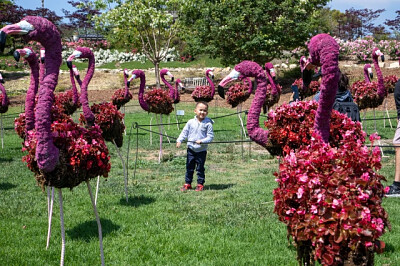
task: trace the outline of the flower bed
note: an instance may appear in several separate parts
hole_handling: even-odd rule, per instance
[[[292,85],[296,85],[298,87],[299,93],[300,98],[303,99],[305,98],[313,95],[316,94],[319,89],[320,85],[319,81],[311,81],[310,85],[308,87],[304,88],[303,87],[303,83],[302,78],[295,80]]]
[[[123,134],[125,127],[122,120],[125,115],[118,111],[116,107],[111,103],[106,102],[99,104],[92,104],[91,109],[95,117],[95,124],[99,126],[102,131],[103,138],[107,141],[115,141],[117,147],[121,147],[123,143]],[[80,119],[81,123],[86,124],[86,120],[83,114],[81,114]]]
[[[69,117],[65,116],[63,118],[53,122],[51,126],[53,141],[56,147],[60,149],[59,162],[54,170],[50,173],[46,173],[39,170],[35,157],[37,142],[35,135],[37,131],[33,130],[28,132],[27,139],[23,143],[23,151],[29,153],[23,157],[23,161],[27,163],[28,168],[33,172],[38,183],[43,188],[45,186],[53,186],[57,188],[72,188],[78,185],[82,182],[98,176],[102,176],[107,177],[111,167],[107,148],[101,135],[101,131],[99,127],[95,126],[89,129],[82,128],[75,123]]]
[[[130,101],[133,97],[130,91],[128,91],[128,96],[129,97],[125,98],[125,89],[119,89],[115,91],[112,97],[112,104],[116,106],[118,110],[124,105]]]
[[[263,110],[264,114],[266,113],[267,109],[271,108],[273,105],[279,102],[280,96],[282,90],[282,86],[280,84],[276,84],[277,90],[278,93],[274,96],[272,94],[272,87],[269,83],[267,86],[267,89],[266,98],[263,105]]]
[[[379,147],[370,150],[354,137],[352,131],[345,131],[344,137],[340,142],[338,149],[322,142],[321,138],[315,134],[309,146],[305,146],[296,152],[292,151],[284,157],[279,173],[274,173],[277,178],[278,186],[274,191],[275,212],[278,216],[280,221],[287,225],[288,234],[297,245],[298,259],[301,265],[314,265],[313,261],[317,261],[324,265],[373,265],[374,246],[379,237],[385,232],[385,227],[390,227],[388,215],[381,205],[384,194],[384,188],[381,182],[386,179],[376,172],[381,168]],[[371,136],[369,140],[373,143],[375,136]]]
[[[377,93],[378,89],[378,84],[375,82],[366,83],[365,81],[358,81],[354,83],[353,84],[351,90],[353,97],[354,100],[357,104],[360,110],[368,108],[375,108],[381,105],[383,101],[383,98],[380,98]]]
[[[212,88],[209,86],[199,86],[195,88],[191,95],[195,102],[199,102],[203,101],[206,102],[211,102],[209,101],[213,100],[212,93]]]
[[[71,89],[64,92],[58,93],[55,96],[55,103],[65,114],[70,115],[74,113],[77,109],[81,107],[81,104],[79,100],[77,104],[74,104],[74,99],[73,101],[74,95],[72,89]]]
[[[272,111],[268,113],[268,120],[264,122],[265,126],[269,131],[269,138],[268,143],[265,144],[265,148],[273,155],[287,154],[294,149],[296,150],[303,146],[311,144],[311,137],[314,130],[314,125],[315,115],[318,107],[318,103],[314,101],[298,101],[291,104],[284,104]],[[358,140],[363,144],[365,140],[365,134],[362,130],[360,122],[354,122],[345,115],[333,110],[331,114],[330,133],[329,143],[334,147],[338,147],[346,132],[352,132],[354,139]]]
[[[238,106],[241,103],[245,101],[249,98],[250,94],[248,92],[249,88],[247,84],[241,83],[236,83],[230,87],[226,93],[226,99],[227,103],[234,107]]]
[[[174,110],[173,105],[173,99],[169,96],[168,92],[161,89],[154,88],[143,95],[143,97],[149,107],[149,112],[155,113],[158,114],[164,114],[168,115],[169,114]]]

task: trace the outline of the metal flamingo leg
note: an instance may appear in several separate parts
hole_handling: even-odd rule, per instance
[[[365,132],[366,130],[364,128],[364,122],[366,118],[366,109],[364,109],[363,114],[362,123],[361,123],[364,130]]]
[[[123,115],[124,113],[123,122],[125,126],[125,113],[126,115],[125,109],[125,105],[123,105]],[[124,130],[124,134],[126,137],[127,132],[126,134],[126,126]]]
[[[97,177],[96,190],[95,197],[95,201],[94,201],[97,206],[97,201],[99,188],[100,176]]]
[[[123,168],[124,175],[125,187],[126,202],[128,202],[128,180],[126,171],[126,167],[125,162],[123,158],[121,153],[120,148],[118,148],[114,140],[113,141],[113,142],[116,148],[118,154],[121,160]]]
[[[245,137],[246,138],[247,138],[244,126],[243,121],[241,116],[242,104],[238,104],[240,105],[237,107],[237,112],[240,122],[243,132],[243,133]],[[240,113],[239,111],[240,109]]]
[[[387,98],[385,98],[385,105],[384,105],[387,117],[390,125],[391,129],[393,128],[390,117],[387,107]],[[384,118],[385,116],[385,111],[384,113]]]
[[[177,113],[176,104],[174,104],[175,114],[176,121],[177,125],[177,129],[180,130],[178,118]]]
[[[47,186],[48,198],[48,232],[46,246],[46,250],[48,249],[51,235],[51,230],[52,218],[54,199],[54,187],[51,187],[51,197],[50,196],[50,188],[48,187]]]
[[[1,112],[0,116],[0,120],[1,136],[1,144],[3,150],[4,147],[4,135],[3,120],[3,115]]]
[[[152,145],[152,123],[153,115],[155,115],[154,113],[152,116],[151,114],[150,123],[150,145]]]
[[[166,131],[163,125],[161,125],[162,131],[163,133],[164,131],[164,135],[165,134],[169,144],[171,144],[170,140]],[[162,116],[162,115],[161,113],[160,116],[160,120]]]
[[[101,265],[103,266],[105,265],[104,260],[103,244],[102,237],[102,232],[101,223],[98,214],[95,202],[94,201],[92,193],[91,188],[89,181],[86,181],[88,189],[92,204],[98,227],[99,241],[100,250],[101,260]]]
[[[162,155],[162,143],[163,139],[162,130],[162,116],[160,113],[160,124],[159,126],[160,140],[159,139],[160,146],[159,154],[158,163],[162,162],[161,161]]]
[[[61,250],[61,254],[60,265],[62,266],[64,265],[65,249],[65,231],[64,224],[63,207],[62,193],[61,189],[58,189],[59,193],[60,212],[61,233],[62,241]]]
[[[374,118],[374,126],[375,132],[377,132],[376,121],[376,112],[375,108],[373,108]]]

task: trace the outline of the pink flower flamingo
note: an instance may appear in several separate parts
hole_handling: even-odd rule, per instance
[[[59,189],[62,244],[60,265],[64,265],[65,243],[65,235],[63,218],[62,197],[61,188],[67,187],[72,188],[86,180],[87,183],[98,225],[102,266],[104,263],[104,258],[102,245],[101,226],[88,180],[100,174],[106,176],[110,168],[107,148],[101,135],[98,126],[88,130],[78,126],[68,117],[53,122],[51,112],[54,99],[54,90],[57,84],[59,71],[62,59],[61,54],[61,37],[56,27],[49,20],[39,17],[27,16],[18,23],[2,27],[0,34],[0,51],[4,50],[7,35],[22,35],[26,42],[33,40],[41,43],[46,50],[45,75],[39,91],[39,96],[35,114],[35,129],[28,132],[27,139],[24,143],[24,149],[29,153],[23,158],[34,173],[39,184],[43,186],[53,186]],[[92,168],[90,163],[96,162],[98,166]],[[105,157],[97,158],[98,152]],[[79,162],[74,160],[78,155]]]
[[[203,101],[205,102],[209,102],[213,100],[215,92],[215,86],[212,80],[214,79],[214,75],[212,71],[212,69],[207,69],[205,73],[205,76],[208,82],[209,82],[209,86],[197,86],[194,90],[191,95],[195,102]]]
[[[145,88],[145,73],[141,70],[134,70],[130,79],[131,80],[138,78],[140,79],[139,93],[138,94],[139,103],[142,109],[150,113],[160,114],[159,134],[160,136],[160,146],[158,162],[161,163],[162,153],[163,130],[162,119],[162,114],[167,114],[171,113],[173,109],[172,105],[174,100],[169,96],[167,92],[161,89],[153,89],[145,94],[144,92]],[[151,134],[150,136],[150,144],[151,142]],[[151,126],[151,119],[150,124]]]
[[[116,147],[117,152],[121,160],[123,166],[125,185],[125,191],[126,201],[128,202],[127,178],[125,162],[122,156],[119,148],[123,146],[123,134],[125,127],[123,121],[123,114],[117,110],[117,107],[110,102],[105,102],[98,104],[94,104],[89,108],[87,97],[88,97],[87,88],[94,74],[95,66],[95,58],[93,52],[88,47],[77,47],[67,60],[67,64],[70,69],[72,68],[72,61],[76,58],[88,58],[89,60],[87,72],[84,79],[81,84],[81,96],[82,108],[84,113],[80,119],[82,123],[90,126],[94,124],[98,125],[102,131],[102,135],[105,140],[113,143]],[[95,204],[97,204],[97,198],[100,178],[98,176],[97,180],[95,200]]]
[[[1,138],[2,150],[4,147],[4,138],[3,131],[4,133],[3,123],[3,119],[2,115],[8,111],[8,107],[10,103],[6,93],[6,91],[3,85],[4,81],[2,76],[0,72],[0,92],[1,90],[0,99],[0,122],[1,134]]]
[[[124,69],[124,89],[119,89],[115,91],[112,97],[112,103],[116,106],[119,111],[122,106],[126,107],[125,106],[125,104],[129,102],[132,98],[133,97],[129,90],[130,82],[129,83],[127,79],[129,75],[129,74],[127,69]]]
[[[275,211],[278,215],[280,220],[287,225],[288,234],[296,242],[299,264],[313,265],[316,260],[323,265],[341,264],[345,262],[360,265],[372,265],[374,250],[369,248],[384,232],[384,228],[388,225],[387,214],[381,205],[384,194],[384,189],[380,181],[385,179],[374,171],[380,168],[379,148],[371,152],[363,143],[352,137],[352,131],[348,131],[338,148],[332,148],[327,142],[329,138],[329,119],[338,86],[338,64],[339,48],[335,40],[327,34],[320,34],[313,37],[308,46],[311,57],[311,64],[322,67],[322,73],[321,96],[315,120],[314,132],[311,145],[305,146],[296,151],[291,151],[280,165],[280,172],[276,173],[278,184],[278,188],[274,190]],[[359,231],[363,232],[367,230],[368,234],[358,234]],[[301,223],[301,231],[297,226]],[[330,233],[329,228],[335,228]]]

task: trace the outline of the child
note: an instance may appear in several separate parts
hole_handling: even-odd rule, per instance
[[[214,139],[213,128],[213,122],[210,118],[206,117],[208,113],[208,104],[205,102],[196,102],[195,112],[196,116],[187,122],[176,142],[176,147],[179,148],[183,140],[188,139],[187,144],[187,157],[186,166],[185,183],[181,191],[185,191],[192,188],[191,185],[194,172],[195,168],[197,172],[197,182],[196,191],[202,191],[204,187],[203,185],[205,181],[204,166],[206,160],[207,148],[207,143],[210,143]]]

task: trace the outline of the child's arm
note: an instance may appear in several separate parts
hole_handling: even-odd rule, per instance
[[[188,138],[189,128],[189,123],[187,122],[179,136],[176,141],[176,147],[179,148],[182,142],[182,141],[186,140],[187,136]]]
[[[213,127],[212,123],[209,123],[207,127],[207,136],[203,139],[197,141],[195,142],[199,144],[203,143],[206,144],[212,142],[213,138],[214,138]]]

